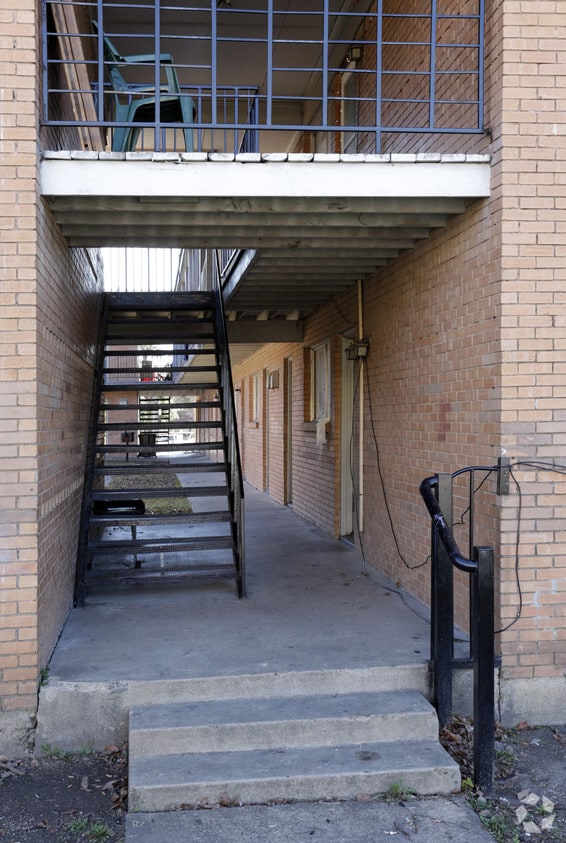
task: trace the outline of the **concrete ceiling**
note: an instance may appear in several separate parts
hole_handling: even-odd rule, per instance
[[[226,303],[233,319],[294,321],[391,261],[442,226],[453,216],[464,213],[468,204],[489,195],[489,159],[485,156],[238,156],[206,154],[92,153],[47,153],[41,168],[41,190],[70,246],[143,246],[197,248],[229,248],[246,250],[226,286]]]

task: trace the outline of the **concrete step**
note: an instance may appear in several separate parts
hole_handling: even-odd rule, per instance
[[[331,746],[336,744],[338,734],[341,743],[386,742],[401,740],[436,740],[438,733],[438,723],[434,709],[422,695],[412,690],[394,693],[373,692],[262,698],[247,700],[242,699],[220,700],[206,702],[132,707],[130,711],[130,730],[129,747],[130,757],[197,752],[243,751],[250,748],[265,749],[281,747]]]
[[[129,782],[129,810],[149,812],[220,805],[261,804],[283,800],[307,801],[354,798],[359,795],[385,792],[394,784],[423,795],[451,792],[460,788],[460,775],[458,767],[436,741],[406,741],[390,743],[371,743],[250,750],[238,752],[189,753],[130,759]]]
[[[266,803],[281,800],[343,799],[386,791],[394,781],[421,794],[446,793],[460,788],[459,768],[438,744],[438,722],[432,706],[415,690],[391,692],[321,693],[226,699],[132,707],[130,711],[130,749],[129,795],[131,811],[158,811],[190,806]]]
[[[392,691],[415,690],[426,696],[429,684],[427,665],[423,663],[361,667],[230,674],[224,673],[188,677],[180,675],[184,666],[168,661],[168,671],[172,677],[167,679],[144,678],[143,670],[133,666],[140,678],[98,679],[94,670],[92,678],[79,681],[63,679],[52,673],[48,684],[42,687],[39,702],[37,744],[49,743],[62,749],[72,750],[89,743],[100,749],[111,743],[119,744],[128,740],[128,713],[134,706],[202,702],[240,698],[253,699],[272,696],[321,695],[362,691]]]

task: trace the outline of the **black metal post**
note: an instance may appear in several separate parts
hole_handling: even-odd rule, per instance
[[[494,550],[489,547],[475,547],[474,557],[478,564],[477,573],[472,576],[473,601],[473,617],[471,621],[471,629],[474,645],[472,649],[474,656],[474,779],[476,786],[484,793],[489,793],[493,789],[494,769],[495,690],[494,683],[495,657],[494,652]]]
[[[437,711],[441,729],[452,718],[452,672],[454,615],[453,592],[453,566],[443,543],[440,539],[436,525],[432,525],[432,565],[431,656],[433,671],[433,702]],[[437,474],[436,494],[439,506],[448,524],[452,524],[452,476],[448,474]]]

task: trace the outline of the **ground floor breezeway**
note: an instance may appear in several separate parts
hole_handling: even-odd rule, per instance
[[[281,675],[282,692],[289,693],[289,677],[304,672],[329,676],[332,683],[354,670],[365,677],[369,689],[379,687],[380,678],[396,670],[398,687],[416,687],[428,693],[429,626],[424,609],[374,570],[366,568],[359,554],[259,491],[246,487],[247,599],[238,601],[232,583],[213,582],[209,584],[92,590],[84,607],[72,610],[50,662],[48,683],[40,691],[39,720],[39,743],[76,747],[91,743],[100,744],[123,737],[127,706],[149,694],[153,702],[173,684],[198,679],[205,686],[220,678],[249,676],[249,683]]]

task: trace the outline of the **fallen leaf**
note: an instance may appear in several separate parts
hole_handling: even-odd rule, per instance
[[[529,806],[533,806],[537,805],[541,798],[536,794],[531,792],[524,797],[519,800],[524,804]]]
[[[523,804],[517,808],[515,812],[516,818],[516,822],[519,826],[528,816],[528,812],[525,806]]]
[[[547,814],[552,814],[555,806],[554,802],[547,797],[543,795],[541,806],[543,811]]]
[[[83,776],[81,780],[80,789],[83,791],[90,792],[88,776]]]
[[[539,827],[532,821],[523,823],[523,829],[526,833],[531,834],[540,834],[541,832]]]

